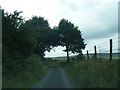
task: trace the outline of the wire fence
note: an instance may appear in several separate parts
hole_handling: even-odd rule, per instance
[[[94,58],[98,58],[97,59],[99,58],[100,59],[104,58],[112,60],[113,59],[119,59],[120,49],[118,43],[120,40],[119,41],[120,37],[116,37],[118,38],[114,38],[100,44],[95,46],[92,47],[94,48],[90,48],[87,50],[87,54],[85,54],[87,59],[92,58],[90,57]]]

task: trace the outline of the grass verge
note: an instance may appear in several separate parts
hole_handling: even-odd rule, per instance
[[[17,73],[12,75],[5,75],[4,72],[2,73],[4,74],[2,80],[2,88],[31,88],[45,75],[49,69],[47,64],[42,61],[39,57],[40,56],[33,55],[28,58],[27,59],[25,64],[24,65],[24,69],[19,70],[21,69],[18,70],[20,71],[16,70],[19,68],[13,69],[17,71]],[[17,65],[16,66],[17,68]]]
[[[118,62],[119,64],[118,60],[111,61],[111,62],[107,60],[83,60],[79,62],[74,62],[67,65],[64,65],[63,67],[73,79],[77,85],[81,88],[118,88],[118,80],[120,80],[120,78],[118,74]]]

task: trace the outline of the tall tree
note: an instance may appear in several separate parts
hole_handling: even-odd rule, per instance
[[[82,37],[81,31],[79,30],[77,26],[76,26],[72,23],[65,19],[62,19],[59,24],[58,29],[59,36],[60,38],[60,44],[61,46],[65,46],[66,48],[67,49],[63,51],[67,52],[67,62],[69,62],[69,52],[71,51],[73,53],[82,53],[82,49],[86,48],[85,47],[84,39]]]
[[[19,66],[24,64],[24,60],[23,58],[27,56],[31,53],[31,47],[29,47],[31,44],[29,40],[24,33],[20,31],[19,28],[23,22],[23,19],[21,15],[20,17],[20,13],[21,13],[23,12],[14,11],[13,13],[9,14],[10,13],[5,13],[3,9],[2,12],[2,53],[3,51],[2,55],[2,59],[3,71],[5,71],[4,74],[11,73],[9,74],[13,74],[13,71],[15,74],[16,70],[15,68],[19,67]]]
[[[46,50],[49,51],[53,48],[51,47],[55,45],[54,42],[54,41],[52,37],[53,36],[55,36],[55,34],[53,30],[49,27],[49,24],[47,20],[46,21],[43,17],[39,17],[35,16],[33,17],[29,20],[25,22],[22,26],[22,28],[28,32],[29,34],[30,32],[31,37],[35,39],[36,46],[35,51],[35,53],[41,56],[42,58],[45,54],[44,53]]]
[[[2,16],[3,20],[2,21],[3,25],[2,30],[3,30],[2,32],[3,36],[2,41],[3,39],[3,46],[10,48],[20,53],[24,56],[28,56],[29,55],[33,52],[34,46],[34,42],[29,35],[25,29],[23,31],[23,27],[22,29],[21,26],[23,23],[23,17],[19,14],[23,12],[14,11],[14,13],[12,14],[6,13],[5,14],[3,9],[3,11],[3,18]]]

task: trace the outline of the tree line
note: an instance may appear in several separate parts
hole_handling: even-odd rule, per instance
[[[17,10],[12,13],[5,12],[5,10],[4,9],[0,10],[2,11],[2,58],[3,66],[8,67],[9,67],[9,64],[7,63],[14,62],[23,63],[23,64],[25,63],[24,59],[31,55],[33,53],[38,55],[42,58],[44,58],[45,54],[45,51],[50,51],[53,47],[62,46],[67,48],[64,50],[67,54],[67,62],[69,62],[69,52],[76,53],[77,53],[80,55],[82,55],[82,49],[84,49],[86,44],[85,43],[80,30],[78,26],[76,26],[72,23],[69,21],[65,19],[61,19],[58,26],[51,28],[48,22],[48,20],[45,20],[44,17],[36,16],[31,17],[29,20],[25,20],[20,14],[23,12],[21,11],[17,11]]]

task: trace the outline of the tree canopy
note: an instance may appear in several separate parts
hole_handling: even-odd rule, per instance
[[[58,31],[60,39],[60,44],[61,46],[65,46],[66,48],[67,49],[63,51],[67,52],[67,60],[69,63],[69,52],[71,51],[73,53],[80,53],[78,54],[82,53],[82,49],[86,48],[85,47],[84,39],[82,37],[81,31],[79,30],[77,26],[76,26],[72,23],[65,19],[63,19],[59,22]]]
[[[3,9],[2,11],[2,19],[3,27],[2,26],[3,39],[2,37],[3,45],[4,49],[3,50],[11,59],[15,59],[18,57],[26,57],[33,53],[38,54],[39,56],[44,58],[45,52],[45,51],[49,51],[54,47],[61,46],[65,46],[66,48],[65,52],[67,52],[67,60],[69,63],[69,52],[82,54],[82,49],[86,48],[85,47],[84,39],[82,37],[81,30],[80,32],[79,28],[69,21],[65,19],[60,20],[59,24],[57,27],[51,28],[49,25],[48,20],[45,20],[44,17],[33,16],[33,17],[26,21],[24,19],[20,14],[23,12],[14,11],[13,14],[5,13]],[[15,55],[17,53],[20,55]],[[4,55],[3,58],[6,58]]]

